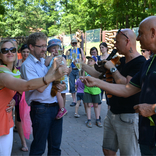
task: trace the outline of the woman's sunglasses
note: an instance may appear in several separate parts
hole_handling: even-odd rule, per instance
[[[78,43],[75,42],[71,44],[75,45]]]
[[[2,54],[6,54],[10,51],[12,53],[16,53],[16,48],[14,47],[9,48],[11,49],[6,48],[2,48],[1,51]]]
[[[146,50],[142,50],[140,51],[144,53],[145,51]]]

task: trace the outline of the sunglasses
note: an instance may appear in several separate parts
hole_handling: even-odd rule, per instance
[[[144,53],[145,51],[146,50],[142,50],[140,51]]]
[[[11,49],[6,48],[2,48],[1,51],[2,54],[6,54],[10,51],[12,53],[16,53],[16,48],[14,47],[9,48]]]
[[[128,39],[129,39],[127,35],[124,34],[121,30],[120,28],[117,33],[118,35],[121,31],[122,36],[123,35]]]
[[[73,43],[71,44],[76,45],[78,43]]]

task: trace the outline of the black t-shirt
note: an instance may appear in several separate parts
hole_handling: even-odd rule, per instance
[[[114,114],[129,113],[135,113],[133,106],[139,103],[139,93],[136,94],[127,98],[119,97],[115,96],[111,96],[113,97],[109,99],[109,103],[111,107],[110,109]],[[140,55],[129,62],[127,63],[125,63],[125,57],[122,57],[120,60],[121,64],[117,67],[120,73],[125,77],[130,76],[132,77],[138,72],[145,61],[145,59],[144,57]]]
[[[156,57],[145,62],[140,71],[131,79],[130,84],[142,89],[141,90],[139,104],[144,103],[151,104],[155,104],[156,102]],[[150,122],[149,118],[140,116],[139,123],[139,143],[145,145],[149,145],[154,147],[156,142],[156,126],[151,126],[150,127]],[[152,115],[154,116],[151,116],[156,125],[156,115]]]

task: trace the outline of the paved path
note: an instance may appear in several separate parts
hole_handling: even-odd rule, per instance
[[[85,122],[87,119],[87,115],[86,117],[83,105],[79,108],[79,114],[81,115],[80,118],[74,118],[74,115],[75,107],[71,107],[69,106],[71,102],[71,94],[67,94],[66,110],[67,109],[68,110],[68,114],[64,117],[63,128],[63,134],[61,147],[62,151],[62,156],[101,156],[103,155],[102,148],[103,132],[103,128],[100,128],[95,125],[95,117],[93,107],[92,110],[92,123],[93,127],[91,128],[86,127]],[[29,155],[29,152],[24,152],[20,151],[21,143],[20,144],[20,139],[18,133],[14,133],[14,138],[12,156],[25,156]],[[105,103],[105,99],[103,99],[101,110],[102,124],[107,112],[107,106]],[[30,146],[32,139],[32,134],[29,140],[27,140],[27,144],[30,150]],[[47,153],[47,148],[44,154],[45,156]],[[116,154],[119,155],[119,152]]]

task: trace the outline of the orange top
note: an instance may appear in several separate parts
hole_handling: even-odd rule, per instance
[[[10,113],[6,112],[6,109],[9,107],[7,106],[12,99],[16,92],[7,88],[4,88],[0,90],[0,136],[4,135],[9,134],[9,132],[10,128],[14,126],[13,118],[12,114],[12,110]]]
[[[21,53],[17,53],[18,59],[22,59],[22,57]]]

